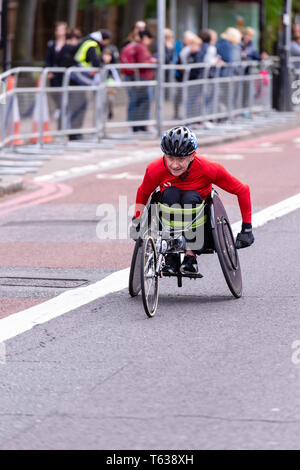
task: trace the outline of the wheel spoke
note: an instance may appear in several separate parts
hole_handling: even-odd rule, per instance
[[[157,303],[158,290],[157,287],[158,280],[155,274],[155,269],[157,260],[155,242],[150,236],[145,242],[144,246],[143,263],[141,267],[142,285],[142,292],[144,307],[146,312],[148,316],[152,316],[155,314]]]
[[[154,278],[155,277],[152,277],[150,282],[149,285],[150,283],[148,290],[146,294],[146,298],[148,299],[150,290],[153,284]]]

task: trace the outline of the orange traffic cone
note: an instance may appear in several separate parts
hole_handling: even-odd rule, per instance
[[[41,94],[37,93],[35,100],[32,129],[32,133],[36,134],[39,133],[40,128],[39,126],[39,122],[41,114],[40,110],[40,106],[42,106],[43,132],[50,132],[50,127],[49,120],[50,122],[48,104],[47,98],[44,93],[41,100]],[[48,135],[43,135],[42,139],[43,143],[52,143],[53,141],[52,137]],[[33,137],[29,139],[31,143],[38,143],[38,137]],[[40,76],[37,81],[37,88],[39,88],[41,83]]]
[[[20,133],[20,116],[18,103],[17,96],[13,95],[12,100],[13,98],[13,133],[14,137],[12,141],[13,145],[16,146],[20,145],[24,145],[24,140],[18,137],[17,137]],[[14,88],[14,76],[12,75],[8,77],[7,86],[7,92],[13,90]]]

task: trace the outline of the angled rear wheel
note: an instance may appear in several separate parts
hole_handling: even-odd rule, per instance
[[[216,192],[215,191],[212,202],[213,217],[212,232],[215,248],[217,252],[222,271],[224,275],[227,284],[234,297],[239,298],[242,294],[242,277],[238,254],[235,245],[235,241],[228,218],[226,211],[221,201]]]
[[[141,289],[141,264],[142,248],[143,240],[139,238],[140,239],[136,240],[131,263],[129,278],[129,294],[133,297],[137,296]]]

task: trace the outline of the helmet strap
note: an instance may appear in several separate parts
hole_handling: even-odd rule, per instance
[[[190,161],[192,162],[190,162],[186,171],[183,175],[180,176],[180,178],[183,182],[186,179],[189,174],[189,170],[193,162],[193,160]]]

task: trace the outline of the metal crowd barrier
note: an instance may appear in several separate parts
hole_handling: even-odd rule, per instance
[[[71,67],[63,68],[19,67],[8,71],[0,75],[0,150],[13,149],[22,146],[36,147],[39,151],[44,147],[56,145],[63,147],[69,145],[74,140],[83,140],[91,146],[100,142],[105,137],[118,138],[121,132],[122,138],[131,137],[140,131],[157,134],[159,121],[165,128],[178,124],[188,124],[229,119],[242,115],[249,115],[270,110],[272,106],[272,74],[270,70],[273,61],[264,62],[239,62],[231,64],[211,66],[206,64],[168,65],[164,66],[164,83],[157,83],[157,64],[121,64],[107,65],[100,69]],[[138,71],[142,69],[153,69],[153,80],[143,80]],[[61,87],[50,87],[49,79],[54,73],[61,78]],[[121,72],[124,68],[133,70],[134,75],[126,75]],[[163,87],[163,102],[159,98],[158,87]]]

